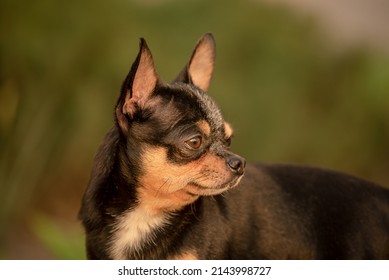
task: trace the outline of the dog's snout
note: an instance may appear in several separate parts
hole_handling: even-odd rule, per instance
[[[232,155],[227,158],[227,163],[231,170],[237,174],[237,175],[241,175],[244,173],[244,169],[246,165],[246,161],[243,158],[236,155]]]

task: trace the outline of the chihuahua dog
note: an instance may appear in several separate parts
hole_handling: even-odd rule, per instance
[[[122,86],[115,110],[115,123],[106,136],[98,150],[89,184],[84,194],[79,216],[85,229],[87,255],[88,259],[389,259],[389,190],[373,183],[334,171],[302,166],[246,163],[244,159],[229,150],[233,129],[224,120],[219,108],[207,93],[214,67],[215,45],[212,34],[205,34],[198,42],[188,63],[172,83],[163,83],[156,72],[151,53],[145,41],[141,39],[139,53]]]

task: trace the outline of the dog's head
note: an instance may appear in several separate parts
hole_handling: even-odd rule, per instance
[[[225,122],[217,105],[206,93],[209,86],[214,66],[215,48],[214,40],[212,34],[205,34],[198,42],[188,63],[175,80],[171,83],[164,83],[160,81],[155,69],[151,53],[145,41],[141,39],[139,53],[130,71],[123,84],[120,96],[116,106],[116,123],[120,131],[121,139],[127,143],[121,163],[128,164],[128,172],[135,176],[138,195],[145,198],[158,197],[162,207],[176,208],[192,202],[202,195],[214,195],[219,194],[237,185],[244,172],[245,160],[229,150],[232,134],[232,130],[229,124]]]

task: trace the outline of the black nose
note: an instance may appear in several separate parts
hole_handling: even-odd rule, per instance
[[[244,169],[246,164],[246,161],[242,158],[236,155],[232,155],[227,158],[227,163],[231,170],[237,174],[237,175],[241,175],[244,173]]]

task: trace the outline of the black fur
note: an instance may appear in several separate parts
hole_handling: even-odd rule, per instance
[[[116,123],[106,136],[97,153],[90,181],[83,198],[79,216],[85,228],[87,255],[88,259],[110,259],[118,256],[133,259],[197,258],[202,259],[389,259],[389,190],[371,182],[333,171],[294,165],[246,164],[243,159],[229,151],[230,137],[219,109],[212,99],[205,93],[210,77],[201,77],[192,66],[205,56],[205,61],[200,61],[206,72],[213,72],[214,42],[211,34],[206,34],[198,43],[188,64],[171,85],[160,82],[153,68],[151,55],[144,40],[141,41],[141,49],[123,85],[116,109]],[[192,187],[184,192],[183,198],[190,199],[190,203],[183,202],[173,210],[169,208],[151,209],[164,218],[164,222],[138,236],[140,241],[134,245],[124,243],[123,247],[119,246],[120,254],[115,254],[112,248],[119,239],[114,237],[125,216],[150,203],[140,195],[142,190],[147,189],[143,180],[149,176],[149,167],[156,163],[144,161],[149,149],[155,149],[155,153],[166,166],[161,166],[161,178],[165,173],[177,174],[184,180],[190,164],[201,165],[209,154],[216,163],[225,162],[219,173],[209,167],[201,169],[208,180],[215,179],[215,190],[230,186],[228,190],[220,194],[210,196],[202,193],[208,190],[208,185],[193,177]],[[192,149],[186,142],[200,135],[201,147]],[[136,87],[152,84],[152,90],[136,92]],[[244,170],[245,175],[235,188],[233,182],[237,182]],[[166,182],[157,186],[157,193],[163,189]],[[155,205],[165,205],[157,196]],[[222,173],[227,179],[220,183]],[[138,85],[136,79],[144,79]],[[204,88],[199,88],[196,83],[201,84]],[[183,172],[173,173],[182,168]],[[136,228],[137,224],[127,225]],[[164,151],[161,155],[156,151]]]

